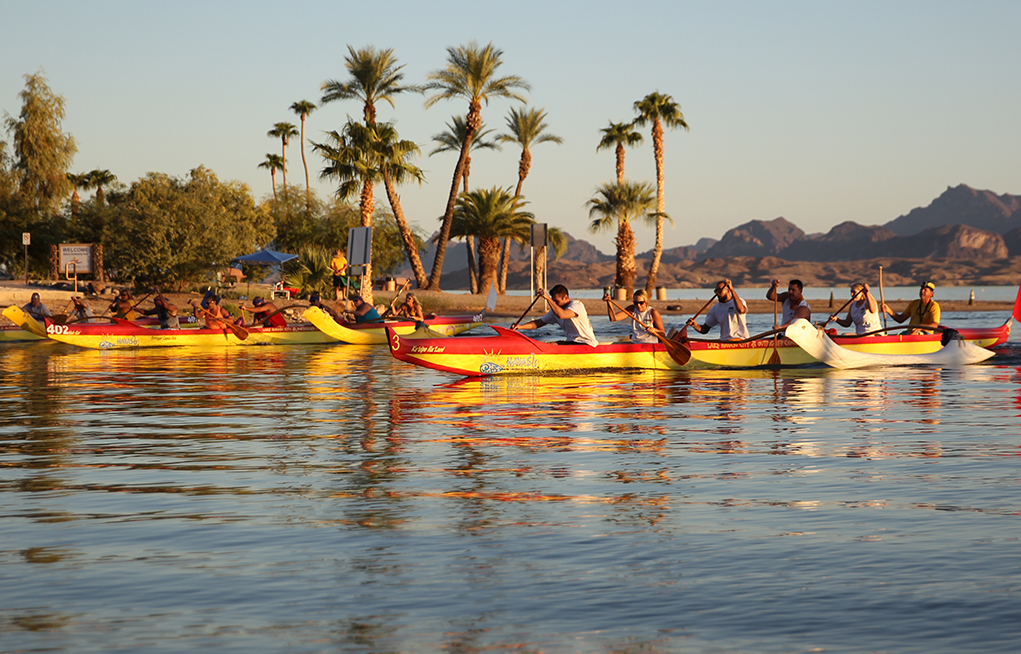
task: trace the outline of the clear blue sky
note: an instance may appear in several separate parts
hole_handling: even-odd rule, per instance
[[[566,141],[538,146],[524,192],[536,217],[612,252],[612,234],[590,235],[585,204],[599,183],[614,179],[613,151],[595,152],[600,127],[634,117],[632,103],[653,90],[669,94],[679,103],[692,130],[666,133],[666,209],[676,223],[667,229],[665,247],[689,244],[704,236],[716,238],[741,222],[783,216],[809,232],[824,231],[845,220],[878,225],[931,201],[947,187],[961,183],[999,193],[1021,193],[1021,51],[1019,2],[429,2],[92,2],[4,0],[0,52],[0,109],[16,116],[24,74],[44,69],[52,89],[66,99],[65,130],[75,135],[79,149],[73,169],[107,168],[126,184],[153,170],[181,176],[201,163],[222,178],[244,180],[260,198],[271,192],[269,174],[256,166],[280,144],[264,135],[278,121],[299,122],[287,108],[297,100],[319,101],[322,81],[346,77],[343,61],[347,45],[393,47],[409,81],[424,82],[427,73],[443,66],[448,46],[490,41],[505,52],[502,73],[520,75],[532,85],[528,105],[547,109],[550,129]],[[426,111],[421,96],[399,96],[396,110],[380,106],[380,120],[395,120],[402,136],[421,144],[428,184],[401,190],[408,219],[432,233],[443,210],[455,160],[452,154],[429,156],[433,137],[467,103],[444,100]],[[514,185],[519,152],[507,146],[502,152],[473,155],[472,186]],[[361,116],[357,101],[328,104],[309,116],[309,137],[341,127],[347,115]],[[646,133],[646,144],[627,153],[627,177],[655,182],[651,141]],[[483,120],[501,132],[510,103],[498,99],[484,108]],[[289,181],[301,181],[300,154],[294,145],[289,150]],[[639,251],[652,247],[652,230],[637,229]],[[329,193],[330,184],[313,182],[318,191]]]

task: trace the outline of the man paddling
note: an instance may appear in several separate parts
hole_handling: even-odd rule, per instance
[[[750,335],[747,327],[746,316],[748,309],[744,300],[738,297],[730,279],[723,279],[716,284],[715,292],[718,302],[706,315],[705,325],[699,326],[694,318],[688,320],[687,325],[702,334],[707,334],[713,326],[720,325],[720,340],[739,340],[748,339]]]
[[[335,310],[322,302],[321,296],[317,293],[312,293],[309,297],[309,302],[310,306],[318,308],[329,315],[337,324],[344,322],[343,317]]]
[[[777,325],[777,329],[784,329],[792,322],[797,319],[811,320],[811,309],[803,295],[803,284],[801,280],[795,279],[789,281],[787,292],[777,293],[780,280],[773,280],[770,288],[766,295],[766,299],[780,302],[782,306],[782,323]]]
[[[40,294],[36,292],[31,295],[30,302],[26,304],[22,307],[22,310],[28,313],[37,320],[41,321],[46,317],[51,317],[51,313],[47,306],[41,302]]]
[[[141,314],[147,316],[152,315],[156,315],[160,323],[160,329],[179,329],[180,326],[177,307],[165,296],[162,293],[159,287],[154,288],[156,295],[153,300],[154,308],[141,311]]]
[[[257,297],[253,299],[253,307],[249,308],[241,305],[239,309],[243,312],[249,312],[253,314],[253,325],[257,325],[261,324],[270,327],[287,327],[286,320],[273,302],[267,302],[263,297]]]
[[[548,293],[543,289],[539,289],[538,295],[545,299],[550,308],[549,312],[543,316],[523,324],[512,326],[514,330],[526,330],[535,329],[544,325],[556,323],[565,331],[566,340],[560,344],[586,344],[594,347],[598,344],[591,326],[584,304],[577,300],[570,300],[568,289],[563,285],[557,284]]]
[[[941,317],[941,310],[939,304],[933,300],[936,285],[931,281],[926,281],[920,287],[918,300],[912,300],[903,313],[894,313],[887,304],[883,303],[881,309],[886,314],[893,318],[896,322],[901,323],[910,318],[908,334],[921,334],[932,333],[939,325]]]

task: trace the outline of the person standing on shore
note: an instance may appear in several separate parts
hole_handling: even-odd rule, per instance
[[[784,329],[792,322],[797,319],[811,320],[811,308],[803,296],[803,284],[801,280],[793,279],[789,282],[787,292],[777,293],[780,280],[773,280],[771,286],[766,295],[766,299],[779,302],[782,306],[782,323],[776,326],[777,329]]]
[[[544,325],[556,323],[565,331],[566,340],[557,342],[563,344],[586,344],[594,347],[598,344],[591,326],[584,304],[578,300],[570,300],[568,289],[563,285],[558,284],[551,289],[549,293],[540,288],[537,293],[544,298],[550,308],[549,312],[542,317],[511,327],[515,330],[528,330],[535,329]]]
[[[941,309],[938,303],[933,300],[936,285],[931,281],[926,281],[920,287],[918,300],[912,300],[903,313],[894,313],[886,303],[882,304],[882,311],[899,323],[909,319],[909,334],[923,334],[932,333],[939,325],[941,317]]]
[[[715,292],[718,302],[707,312],[704,326],[699,326],[694,318],[688,320],[687,325],[702,334],[707,334],[713,326],[720,325],[720,340],[742,340],[750,337],[747,325],[748,306],[737,294],[730,279],[723,279],[716,284]]]
[[[330,266],[333,272],[333,285],[335,293],[335,301],[341,300],[341,288],[343,288],[346,296],[347,286],[347,274],[348,261],[346,257],[339,248],[330,262]]]

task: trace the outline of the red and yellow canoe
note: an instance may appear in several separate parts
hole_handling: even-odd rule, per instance
[[[693,340],[687,343],[691,351],[691,359],[683,366],[673,359],[661,344],[624,342],[601,343],[597,346],[549,343],[535,340],[519,332],[492,325],[496,335],[449,338],[411,338],[392,332],[388,333],[390,350],[397,359],[425,367],[467,376],[510,374],[558,373],[621,369],[678,370],[713,368],[750,368],[770,366],[775,353],[781,367],[819,365],[820,361],[787,338],[760,338],[743,341],[725,341]],[[942,346],[940,334],[914,335],[887,334],[868,336],[833,336],[832,341],[852,351],[876,354],[924,354],[938,351]],[[987,348],[1002,344],[1009,338],[1011,322],[1010,318],[1003,326],[991,328],[958,330],[966,340]]]
[[[330,316],[317,307],[310,307],[304,312],[303,317],[332,339],[346,343],[362,345],[376,344],[381,345],[387,343],[386,329],[401,335],[409,335],[416,331],[416,322],[407,320],[390,320],[378,322],[358,323],[338,323]],[[453,316],[436,316],[428,318],[424,321],[430,330],[442,336],[454,336],[484,324],[486,310],[478,314]]]

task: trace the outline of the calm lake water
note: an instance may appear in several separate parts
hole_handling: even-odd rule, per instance
[[[0,652],[1016,652],[1021,632],[1021,345],[1013,343],[987,364],[958,369],[727,371],[463,380],[396,362],[383,348],[343,346],[94,352],[51,343],[0,346]],[[999,324],[1004,314],[948,314],[944,322],[961,326]],[[595,320],[597,335],[625,328]]]

